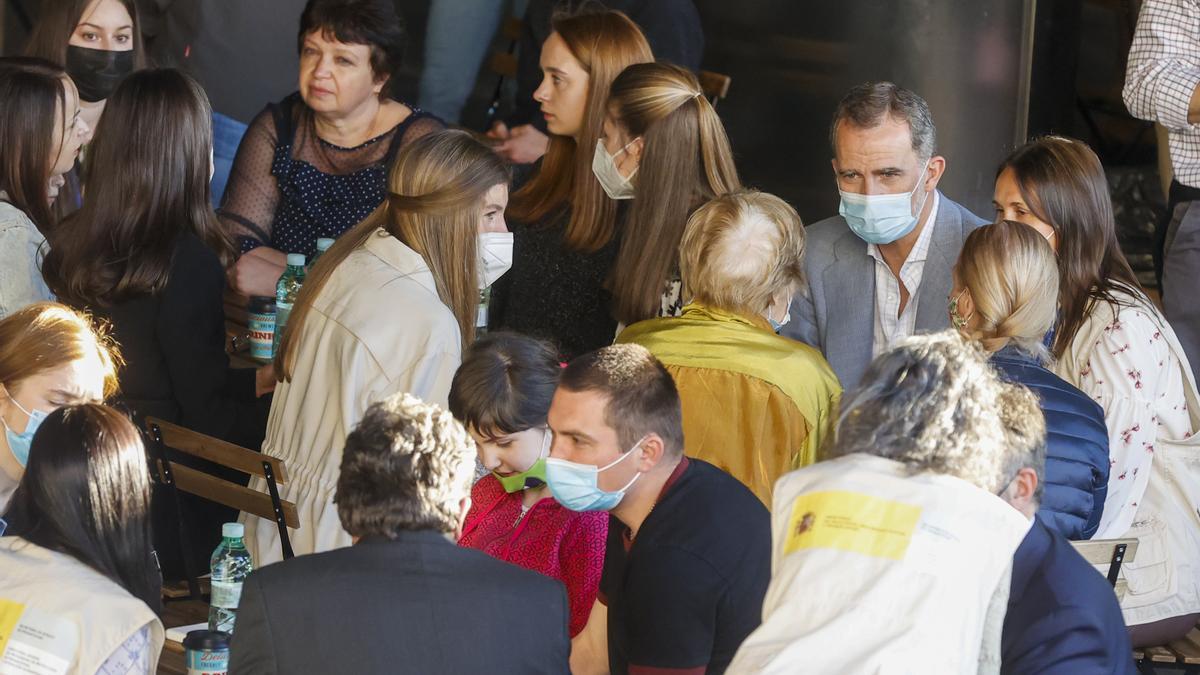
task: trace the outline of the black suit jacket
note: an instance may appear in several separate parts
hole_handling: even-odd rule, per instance
[[[569,650],[567,598],[562,584],[555,580],[455,545],[434,531],[405,532],[397,540],[366,540],[348,548],[302,556],[255,571],[245,582],[236,623],[229,673],[240,674],[300,673],[419,673],[423,674],[494,673],[567,673]]]

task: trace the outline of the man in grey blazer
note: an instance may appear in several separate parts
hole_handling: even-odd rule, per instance
[[[948,327],[947,300],[952,287],[952,270],[966,234],[985,222],[936,190],[945,167],[945,158],[936,155],[936,132],[927,103],[919,96],[887,81],[857,85],[839,102],[830,130],[834,172],[841,197],[839,214],[807,227],[808,249],[805,258],[807,288],[791,303],[792,320],[781,333],[820,349],[847,390],[855,386],[875,356],[906,336]]]
[[[456,545],[468,507],[475,462],[474,442],[448,412],[403,393],[371,406],[343,449],[336,499],[339,518],[356,543],[351,547],[295,558],[254,571],[244,583],[231,651],[230,675],[290,673],[568,673],[569,650],[567,597],[561,582]]]

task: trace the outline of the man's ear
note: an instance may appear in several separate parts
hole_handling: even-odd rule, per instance
[[[638,451],[640,453],[636,460],[638,470],[642,472],[648,472],[652,470],[663,463],[667,452],[664,440],[657,433],[650,433],[642,442]]]

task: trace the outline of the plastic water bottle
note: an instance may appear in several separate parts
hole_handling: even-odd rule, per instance
[[[318,238],[316,242],[316,251],[312,259],[308,263],[307,269],[311,270],[316,263],[319,257],[325,253],[333,244],[335,240],[331,238]]]
[[[244,526],[239,523],[225,523],[222,528],[223,540],[213,553],[211,560],[211,596],[209,616],[209,630],[232,633],[243,584],[253,569],[251,557],[244,544]]]
[[[277,283],[276,294],[276,309],[273,354],[278,353],[279,348],[289,316],[305,278],[305,256],[301,254],[287,254],[287,267]]]

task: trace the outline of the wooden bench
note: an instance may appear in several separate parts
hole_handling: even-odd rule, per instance
[[[1113,587],[1119,602],[1123,599],[1127,588],[1127,582],[1120,575],[1121,566],[1126,562],[1135,561],[1138,545],[1137,539],[1110,539],[1108,540],[1071,541],[1073,548],[1089,563],[1099,568]]]
[[[151,461],[152,475],[157,482],[170,488],[179,524],[179,543],[186,566],[188,594],[192,599],[201,598],[201,590],[197,570],[190,569],[192,559],[187,528],[180,509],[179,493],[183,492],[275,522],[279,532],[283,558],[288,559],[294,556],[286,528],[300,528],[295,504],[280,498],[277,485],[288,482],[288,472],[282,460],[217,439],[150,416],[145,422],[149,438],[147,446]],[[206,461],[221,467],[263,478],[269,490],[266,494],[170,459],[168,450]]]

